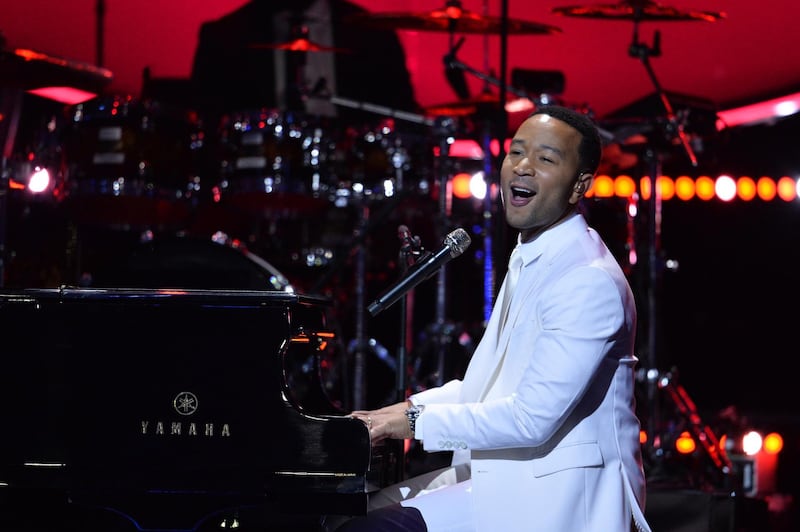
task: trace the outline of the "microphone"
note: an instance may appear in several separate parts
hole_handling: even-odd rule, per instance
[[[427,279],[448,261],[462,254],[472,242],[468,233],[463,228],[458,228],[447,235],[444,240],[444,247],[436,253],[415,264],[395,285],[391,287],[369,305],[368,310],[373,317],[391,305],[421,282]]]

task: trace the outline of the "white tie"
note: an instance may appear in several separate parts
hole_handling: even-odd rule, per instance
[[[501,333],[506,321],[511,301],[519,277],[522,265],[522,258],[517,245],[512,252],[510,257],[504,292],[499,331]]]
[[[506,276],[505,287],[503,293],[503,299],[498,330],[498,342],[503,330],[507,319],[511,301],[520,273],[523,261],[517,245],[514,249],[509,259],[509,266]],[[480,396],[480,400],[484,399],[494,384],[497,378],[505,356],[505,348],[500,353],[500,357]]]

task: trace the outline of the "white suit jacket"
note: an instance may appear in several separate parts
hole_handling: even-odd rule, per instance
[[[634,400],[636,311],[633,295],[622,270],[595,230],[589,228],[582,215],[576,214],[521,248],[523,266],[502,336],[498,336],[503,287],[487,327],[463,378],[411,396],[412,403],[426,405],[420,420],[425,451],[454,451],[454,462],[471,460],[473,516],[476,530],[490,532],[538,531],[549,532],[629,532],[632,516],[639,530],[650,530],[644,518],[645,485]]]

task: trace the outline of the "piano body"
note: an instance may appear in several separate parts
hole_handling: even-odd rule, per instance
[[[325,300],[312,296],[265,290],[38,288],[0,291],[0,327],[3,368],[0,379],[0,531],[57,530],[160,530],[207,531],[236,526],[240,511],[259,516],[270,531],[269,520],[303,515],[311,523],[321,514],[364,514],[369,492],[398,479],[403,460],[398,446],[371,447],[366,426],[333,407],[320,383],[318,361],[334,339],[326,327]],[[299,370],[313,360],[313,370]]]

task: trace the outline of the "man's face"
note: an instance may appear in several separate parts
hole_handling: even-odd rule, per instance
[[[546,229],[560,221],[572,210],[572,206],[580,199],[581,193],[575,191],[575,185],[579,178],[579,155],[578,150],[582,134],[562,121],[545,114],[538,114],[527,119],[521,124],[511,142],[510,148],[501,166],[501,191],[507,224],[520,231],[523,242],[529,241]],[[582,174],[581,179],[590,179],[592,175]]]

